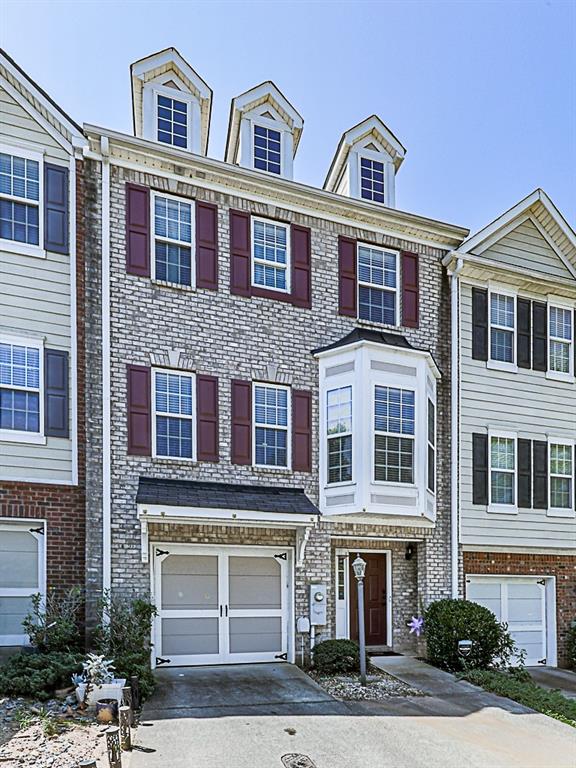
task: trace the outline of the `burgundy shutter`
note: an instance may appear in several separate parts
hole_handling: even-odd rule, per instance
[[[250,296],[251,276],[251,222],[249,214],[241,211],[230,210],[230,242],[231,264],[230,287],[231,293],[244,296]]]
[[[341,235],[338,240],[339,258],[339,314],[353,317],[357,317],[357,264],[356,241]]]
[[[296,225],[291,225],[292,284],[291,288],[292,302],[295,306],[306,308],[311,308],[311,233],[309,228],[303,227]]]
[[[402,252],[401,256],[402,260],[402,325],[408,327],[417,328],[419,324],[419,258],[417,253],[406,252]]]
[[[294,390],[292,394],[292,448],[293,452],[292,461],[292,469],[296,471],[311,472],[312,468],[312,436],[311,432],[312,418],[312,409],[311,392],[304,390]]]
[[[68,362],[69,356],[67,351],[48,349],[44,350],[44,384],[45,388],[44,397],[45,419],[44,430],[46,436],[69,438],[69,366]]]
[[[219,458],[218,396],[218,378],[205,375],[198,375],[196,379],[197,407],[197,456],[199,461],[217,462]]]
[[[151,455],[151,372],[149,367],[133,365],[127,365],[128,403],[128,454],[135,455]]]
[[[231,461],[235,464],[252,464],[252,387],[251,382],[233,380],[231,384],[231,404],[232,434]]]
[[[197,201],[196,207],[196,287],[218,290],[218,209],[216,205]]]
[[[131,274],[147,277],[150,277],[150,193],[149,188],[127,182],[126,187],[126,271]]]

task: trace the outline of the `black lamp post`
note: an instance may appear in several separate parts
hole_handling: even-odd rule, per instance
[[[364,606],[364,579],[366,567],[366,563],[358,554],[352,565],[357,582],[358,598],[358,631],[360,651],[360,673],[361,685],[366,686],[366,658],[365,635]]]

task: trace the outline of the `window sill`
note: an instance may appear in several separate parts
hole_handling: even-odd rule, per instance
[[[344,481],[342,482],[326,484],[324,486],[324,491],[328,491],[332,489],[354,488],[358,485],[355,481]]]
[[[376,330],[388,329],[398,332],[403,326],[399,324],[382,323],[361,318],[357,316],[356,321],[360,326],[369,328],[378,329]]]
[[[418,491],[418,485],[415,483],[407,483],[391,481],[380,481],[372,479],[370,484],[379,487],[383,487],[403,489],[415,491]]]
[[[47,258],[47,251],[41,247],[4,239],[0,239],[0,249],[5,252],[39,258]]]
[[[576,512],[574,509],[564,508],[549,508],[545,511],[548,517],[559,518],[572,518],[576,517]]]
[[[160,287],[174,289],[183,291],[188,292],[196,292],[196,285],[187,285],[160,280],[155,278],[151,278],[151,283]]]
[[[48,439],[43,435],[28,432],[7,430],[0,430],[0,441],[25,444],[46,445]]]
[[[497,514],[501,514],[518,515],[518,507],[514,505],[498,504],[489,504],[486,510],[490,513]]]
[[[196,463],[196,458],[176,457],[152,456],[153,463],[165,464],[172,465],[176,463],[185,463],[187,464]]]
[[[282,467],[266,465],[261,465],[253,464],[252,467],[253,469],[269,473],[284,474],[291,473],[292,471],[290,467]]]
[[[547,370],[546,373],[546,378],[550,380],[559,381],[572,384],[576,382],[576,376],[569,374],[560,372]]]
[[[282,291],[275,289],[270,289],[257,285],[252,285],[250,291],[252,297],[265,298],[277,301],[280,301],[292,304],[292,296],[290,292],[286,291]]]
[[[518,366],[515,364],[501,361],[497,361],[489,359],[486,364],[487,368],[511,373],[518,373]]]

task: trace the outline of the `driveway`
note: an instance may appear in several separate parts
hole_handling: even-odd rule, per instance
[[[398,662],[394,674],[408,678],[415,672],[422,690],[430,691],[428,696],[391,698],[382,703],[340,702],[331,698],[298,668],[287,664],[252,665],[162,670],[158,672],[158,690],[145,706],[129,768],[279,768],[292,765],[296,768],[475,768],[574,768],[576,764],[576,734],[570,727],[454,679],[417,661]],[[306,755],[311,762],[290,761],[289,755]]]

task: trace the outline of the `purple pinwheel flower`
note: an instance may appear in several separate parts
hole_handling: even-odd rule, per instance
[[[411,620],[407,625],[410,629],[410,633],[415,633],[418,638],[423,631],[424,619],[421,617],[415,617],[413,616]]]

